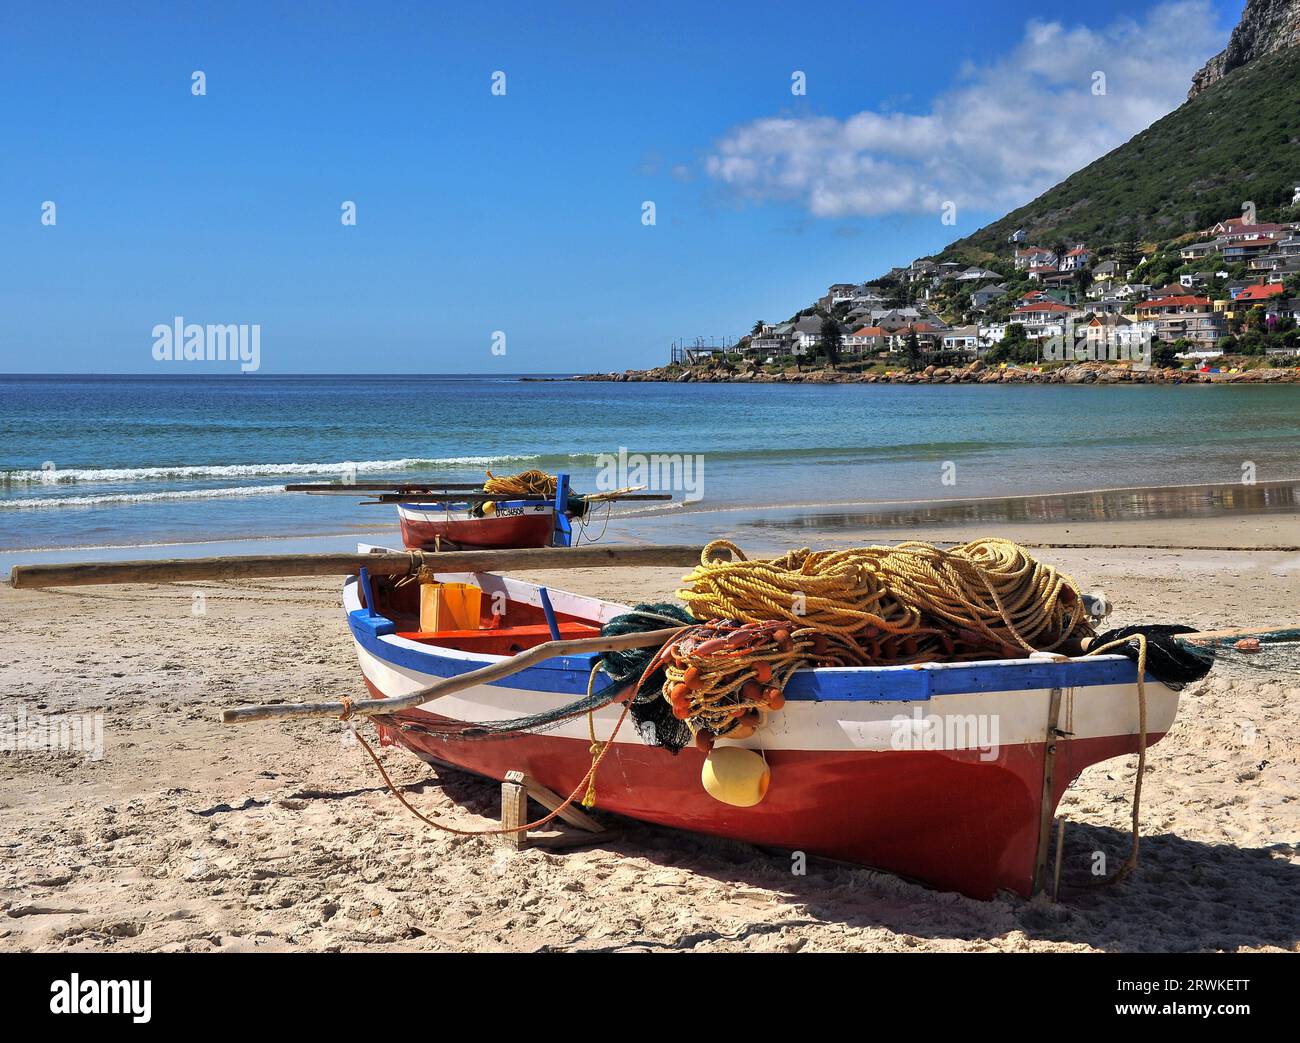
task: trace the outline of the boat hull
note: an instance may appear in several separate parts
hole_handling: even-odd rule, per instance
[[[661,825],[860,863],[978,898],[992,898],[1000,889],[1030,895],[1040,854],[1040,835],[1067,786],[1086,766],[1138,750],[1135,668],[1123,657],[1108,656],[1062,663],[1042,660],[930,665],[924,668],[870,668],[800,671],[786,685],[787,705],[744,745],[762,751],[772,772],[766,799],[752,808],[737,808],[715,801],[701,786],[702,753],[690,748],[675,754],[645,742],[629,720],[618,734],[596,777],[597,808]],[[542,733],[516,733],[507,738],[446,740],[418,729],[429,722],[501,720],[563,707],[585,693],[589,659],[570,657],[528,669],[498,684],[478,686],[376,721],[385,742],[399,744],[426,760],[501,780],[511,770],[527,773],[564,796],[573,791],[591,765],[590,741],[585,714]],[[376,697],[394,698],[486,663],[483,658],[420,644],[353,609],[349,616],[366,685]],[[1148,744],[1161,739],[1176,715],[1177,692],[1148,679]],[[1052,782],[1045,786],[1050,706],[1060,707]],[[608,739],[621,710],[617,703],[594,714],[595,735]],[[580,615],[580,598],[552,590],[557,610]],[[620,606],[597,603],[586,614],[594,624],[610,617]]]
[[[1033,885],[1044,760],[1042,743],[1003,749],[994,763],[983,761],[978,751],[897,752],[776,750],[764,752],[773,777],[766,799],[754,808],[734,808],[708,797],[700,782],[704,755],[690,747],[675,756],[659,748],[616,743],[599,770],[596,787],[598,808],[664,826],[863,864],[980,899],[991,899],[1002,888],[1028,897]],[[430,763],[447,765],[499,780],[509,771],[523,771],[566,797],[590,767],[589,741],[541,733],[509,739],[452,743],[404,731],[394,724],[379,726],[384,741],[403,746]],[[1067,785],[1085,765],[1135,751],[1133,737],[1071,742],[1052,799],[1054,809]]]
[[[500,513],[481,517],[473,517],[463,510],[422,510],[411,505],[399,505],[399,516],[404,547],[415,550],[452,549],[497,549],[545,547],[551,543],[555,526],[555,509],[548,504],[506,509]]]

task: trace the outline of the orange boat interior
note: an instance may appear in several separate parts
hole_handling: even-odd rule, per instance
[[[477,629],[420,630],[420,585],[414,582],[399,585],[385,577],[372,577],[371,585],[375,593],[375,610],[396,624],[398,636],[414,641],[486,655],[512,655],[553,639],[540,605],[502,598],[482,597]],[[560,639],[593,637],[600,635],[600,626],[588,620],[556,610],[556,618]],[[493,608],[501,609],[500,614],[493,614]],[[362,588],[362,602],[367,596]]]

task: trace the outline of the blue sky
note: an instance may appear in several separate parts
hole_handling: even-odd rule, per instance
[[[157,372],[151,328],[183,314],[187,322],[261,324],[261,372],[558,372],[659,363],[674,337],[742,335],[756,319],[782,320],[835,282],[866,278],[976,229],[1122,141],[1182,100],[1191,72],[1224,44],[1243,4],[1197,0],[1146,6],[1100,0],[1093,3],[889,4],[744,3],[568,4],[138,4],[110,11],[100,4],[9,4],[0,37],[0,238],[0,372]],[[1088,90],[1095,70],[1107,73],[1105,97]],[[340,205],[357,205],[356,227],[342,226]],[[193,71],[205,72],[207,95],[192,95]],[[56,203],[56,225],[40,223],[44,201]],[[941,223],[941,203],[956,204],[956,225]],[[806,95],[791,94],[793,72],[806,74]],[[494,71],[505,72],[505,96],[491,94]],[[506,333],[504,356],[491,353],[494,330]],[[655,202],[655,225],[642,224],[644,201]]]

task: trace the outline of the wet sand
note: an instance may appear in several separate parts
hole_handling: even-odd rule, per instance
[[[789,854],[614,819],[615,837],[570,852],[510,851],[493,839],[458,839],[434,832],[410,816],[385,789],[364,753],[334,721],[222,727],[221,708],[270,698],[358,696],[363,691],[333,581],[287,580],[0,592],[0,715],[103,715],[103,758],[44,752],[0,753],[0,950],[651,950],[1300,950],[1300,658],[1231,654],[1206,680],[1186,689],[1174,730],[1151,750],[1144,783],[1142,863],[1135,877],[1111,889],[1067,889],[1060,904],[1009,898],[980,903],[874,871],[811,859],[806,876],[793,876]],[[1168,519],[935,524],[904,533],[837,526],[770,527],[761,543],[826,545],[930,535],[949,543],[995,532],[1049,548],[1038,553],[1116,604],[1111,623],[1184,622],[1204,628],[1300,621],[1300,551],[1300,531],[1300,512],[1275,510]],[[1068,792],[1059,812],[1068,822],[1062,877],[1083,882],[1097,850],[1117,864],[1125,853],[1135,757],[1089,768]],[[380,753],[408,800],[460,828],[488,827],[499,813],[499,786],[460,772],[430,768],[401,750]],[[670,596],[680,571],[578,570],[544,577],[554,585],[623,601]],[[723,529],[757,550],[754,527]]]

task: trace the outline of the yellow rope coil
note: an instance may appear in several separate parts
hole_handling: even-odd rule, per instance
[[[1020,546],[1003,539],[980,539],[947,551],[919,542],[818,552],[800,548],[777,558],[748,560],[738,546],[722,539],[711,543],[677,595],[698,620],[733,619],[745,622],[779,619],[829,635],[848,636],[865,645],[868,661],[886,659],[922,662],[963,657],[963,649],[985,655],[992,650],[1049,651],[1092,634],[1077,587],[1069,577],[1033,558]],[[709,560],[718,549],[730,550],[733,561]]]
[[[533,469],[511,475],[498,477],[486,470],[487,478],[483,484],[483,492],[506,497],[532,495],[555,496],[557,489],[557,476],[548,474],[539,470]]]

